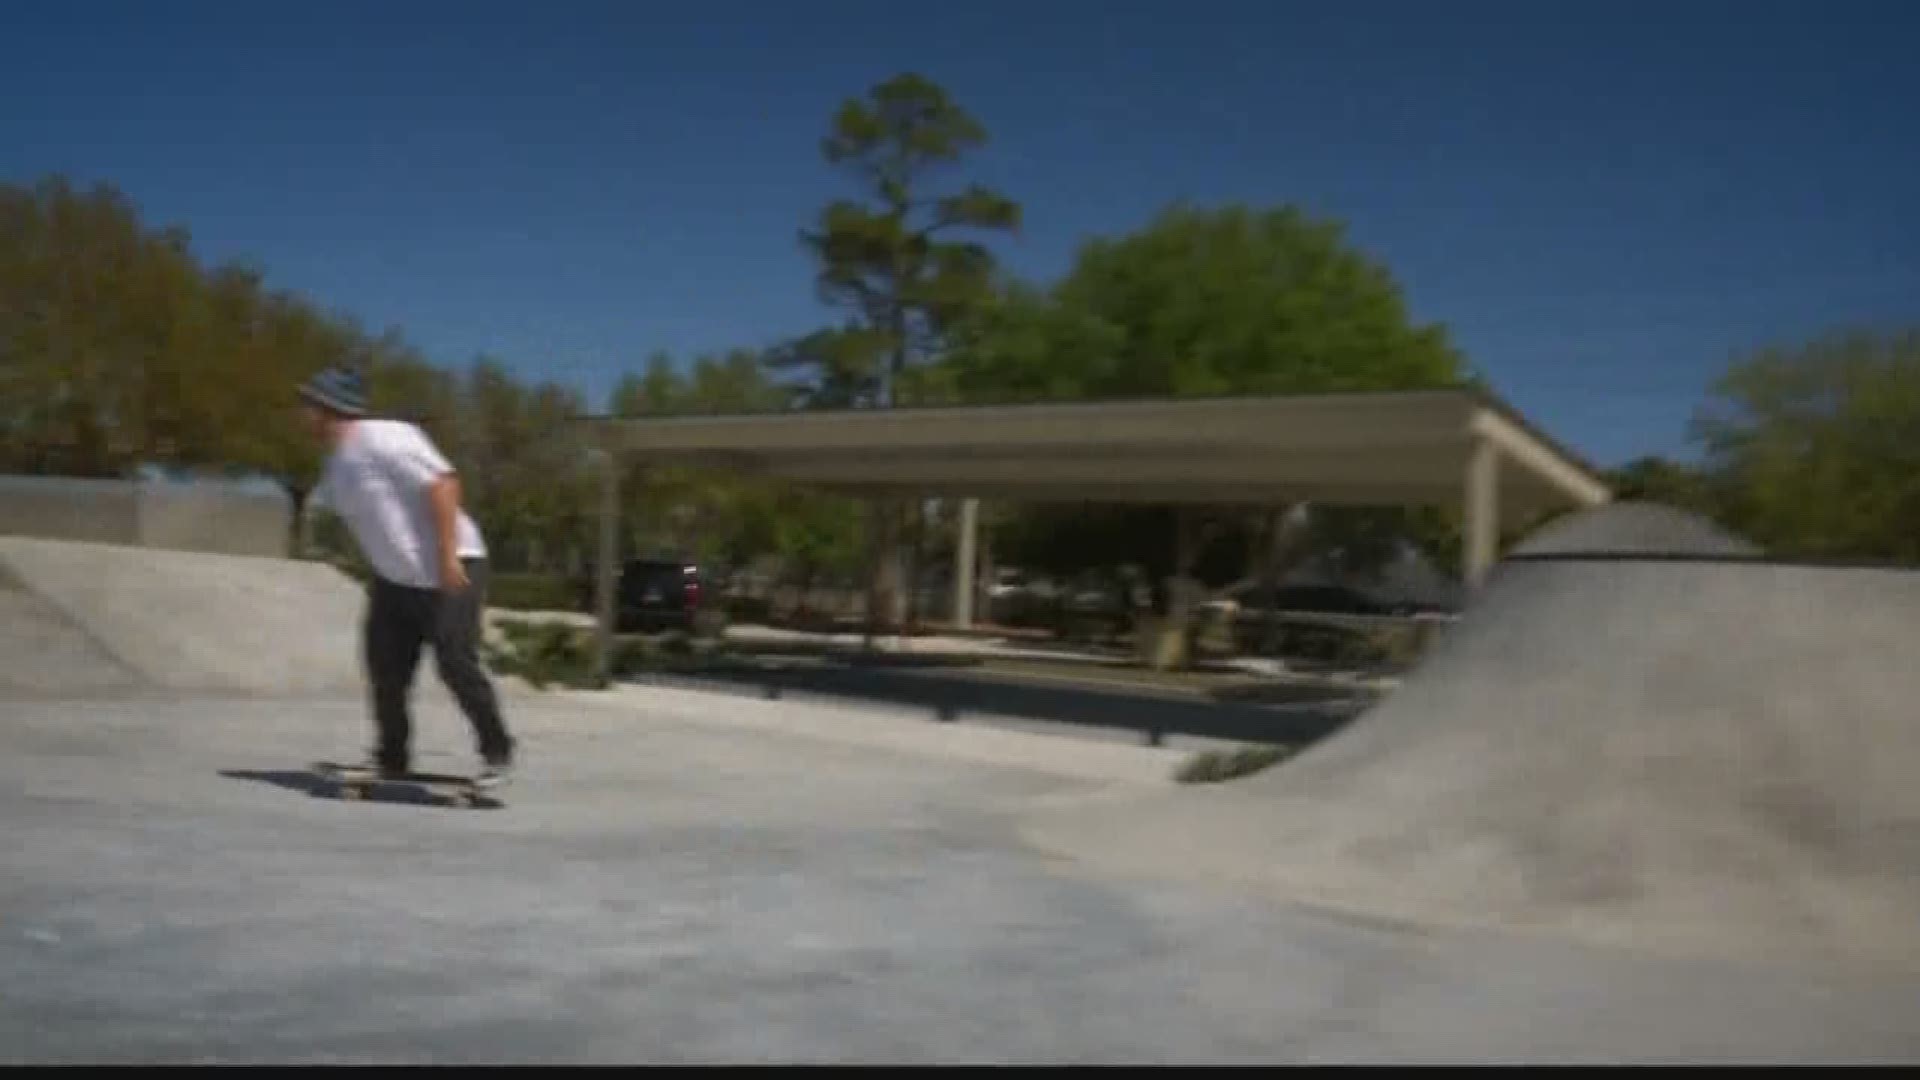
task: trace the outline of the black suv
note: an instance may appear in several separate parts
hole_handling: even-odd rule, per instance
[[[704,603],[708,600],[706,583],[697,565],[690,561],[666,558],[642,558],[626,561],[616,585],[614,603],[616,632],[655,632],[676,630],[693,633]],[[592,577],[590,573],[582,584],[585,611],[594,611]]]

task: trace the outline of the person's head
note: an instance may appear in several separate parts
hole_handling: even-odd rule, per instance
[[[320,372],[299,387],[297,392],[302,402],[310,426],[316,436],[327,442],[335,442],[351,422],[366,415],[366,399],[363,377],[351,367],[337,366]]]

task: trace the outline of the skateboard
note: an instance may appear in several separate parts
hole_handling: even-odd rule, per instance
[[[313,770],[322,777],[336,783],[340,798],[351,801],[362,799],[374,788],[384,785],[411,785],[467,807],[476,807],[484,804],[499,788],[499,784],[484,784],[475,777],[441,773],[411,772],[399,777],[381,777],[377,770],[369,767],[322,761],[313,763]]]

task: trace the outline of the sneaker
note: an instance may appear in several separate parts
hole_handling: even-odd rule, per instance
[[[501,760],[484,763],[476,777],[476,783],[482,787],[495,787],[505,784],[510,777],[512,766],[510,761]]]

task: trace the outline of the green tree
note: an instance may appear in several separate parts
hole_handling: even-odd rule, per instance
[[[631,525],[629,545],[641,549],[669,548],[705,560],[739,563],[772,547],[771,494],[767,483],[725,470],[678,464],[657,464],[630,475],[622,503]],[[778,406],[783,394],[769,379],[758,352],[737,349],[725,354],[697,356],[683,373],[665,352],[651,355],[644,374],[624,376],[613,390],[611,408],[614,416],[639,417],[757,412]]]
[[[720,355],[705,355],[697,357],[689,373],[682,406],[683,410],[709,414],[731,414],[764,412],[778,407],[784,398],[780,389],[770,381],[760,353],[750,349],[734,349]]]
[[[84,189],[53,176],[30,186],[0,185],[0,470],[100,476],[123,475],[140,466],[221,474],[263,473],[281,480],[302,510],[321,459],[294,410],[293,386],[322,367],[351,362],[367,373],[376,411],[420,422],[461,466],[472,498],[500,551],[541,562],[590,503],[579,481],[576,417],[582,412],[576,395],[554,385],[523,386],[501,362],[483,357],[464,378],[431,363],[395,329],[375,335],[295,294],[269,288],[264,270],[241,263],[202,266],[184,229],[148,227],[129,198],[108,184]]]
[[[822,493],[789,488],[772,492],[773,549],[782,559],[788,580],[797,588],[802,616],[808,612],[814,585],[823,574],[844,580],[857,571],[864,557],[860,508],[853,500]]]
[[[972,400],[1288,393],[1444,387],[1465,382],[1464,362],[1441,327],[1412,321],[1398,285],[1384,266],[1347,244],[1340,224],[1311,218],[1293,207],[1258,210],[1237,206],[1212,210],[1175,205],[1136,234],[1084,244],[1069,274],[1049,291],[1015,285],[965,327],[951,358],[962,393]]]
[[[204,275],[188,255],[183,235],[146,230],[130,200],[109,185],[81,191],[59,176],[26,188],[0,186],[0,349],[5,355],[0,371],[8,467],[108,477],[168,454],[209,390],[193,378],[211,330]]]
[[[1911,563],[1920,558],[1920,327],[1882,333],[1859,331],[1829,334],[1798,345],[1767,348],[1736,359],[1714,386],[1710,399],[1695,416],[1695,435],[1705,448],[1707,476],[1723,502],[1727,524],[1772,552],[1784,556],[1859,558]]]
[[[1606,480],[1616,499],[1655,502],[1714,516],[1723,512],[1717,504],[1717,493],[1712,476],[1701,468],[1656,455],[1637,458],[1607,472]]]
[[[362,340],[352,328],[291,294],[267,288],[263,272],[240,263],[203,267],[183,229],[149,227],[130,199],[109,184],[82,190],[57,175],[28,186],[0,185],[0,437],[0,469],[98,476],[121,475],[142,464],[216,472],[262,471],[283,478],[299,499],[318,461],[287,408],[291,386],[308,372],[351,355]]]
[[[965,400],[983,401],[1190,396],[1432,388],[1467,382],[1464,360],[1441,327],[1413,321],[1397,284],[1384,266],[1348,244],[1340,224],[1312,218],[1293,207],[1204,209],[1175,205],[1135,234],[1084,244],[1068,275],[1048,289],[1016,283],[956,331],[948,360],[950,382]],[[1139,564],[1156,573],[1173,567],[1178,514],[1161,509],[1031,510],[1025,527],[1010,529],[999,545],[1010,561],[1072,558]],[[1357,510],[1322,508],[1312,516],[1315,544],[1342,552],[1358,573],[1379,565],[1405,540],[1444,551],[1446,512],[1392,508]],[[1262,515],[1224,506],[1184,511],[1205,541],[1192,551],[1197,576],[1224,551],[1238,551],[1240,563],[1258,565]],[[1042,538],[1055,530],[1066,536],[1109,535],[1110,541],[1058,544]]]
[[[611,415],[633,417],[660,414],[670,411],[681,394],[681,379],[673,364],[671,354],[657,350],[647,358],[642,373],[637,375],[630,372],[622,376],[612,391],[610,405]]]
[[[623,535],[621,546],[623,557],[659,547],[678,546],[680,538],[671,535],[677,505],[694,494],[692,485],[683,468],[653,464],[641,469],[623,469],[620,500]],[[674,415],[683,409],[686,385],[670,354],[657,350],[648,356],[642,372],[623,375],[610,393],[609,414],[617,418],[641,418]]]
[[[990,297],[995,260],[984,243],[954,237],[962,231],[993,233],[1018,229],[1021,208],[1007,196],[975,182],[941,193],[928,190],[932,180],[988,141],[985,128],[938,85],[918,74],[893,76],[841,105],[821,146],[823,157],[857,184],[865,200],[839,199],[824,207],[801,241],[817,263],[817,287],[822,300],[849,313],[849,325],[808,339],[808,347],[774,357],[775,361],[816,369],[815,387],[835,403],[895,405],[901,376],[913,364],[937,352],[948,329]]]
[[[580,545],[596,489],[585,457],[586,445],[578,421],[585,416],[584,403],[575,391],[551,382],[524,383],[514,377],[502,361],[485,355],[474,360],[458,384],[457,422],[442,445],[464,472],[463,492],[488,529],[490,546],[500,564],[538,571],[554,570],[557,559]]]
[[[685,469],[684,480],[691,490],[683,503],[690,511],[683,520],[695,539],[693,547],[703,559],[738,567],[774,547],[775,516],[774,485],[724,469]],[[738,348],[723,355],[700,355],[692,364],[678,412],[708,415],[764,412],[779,401],[779,391],[770,383],[758,352]]]
[[[979,237],[1018,230],[1022,210],[1010,197],[979,183],[935,184],[967,155],[987,143],[987,129],[940,86],[920,74],[902,72],[841,104],[821,145],[823,157],[856,185],[861,198],[833,200],[800,237],[816,265],[816,287],[821,300],[845,313],[842,325],[813,333],[768,354],[770,367],[804,376],[794,395],[802,407],[887,407],[953,398],[952,383],[936,376],[914,376],[914,370],[942,353],[948,331],[991,299],[996,259]],[[901,602],[916,591],[902,588],[903,552],[895,546],[906,507],[886,499],[873,507],[879,550],[889,551],[869,595],[875,615],[884,603],[903,619],[913,615]],[[904,535],[915,552],[924,544],[925,523],[917,511]]]

